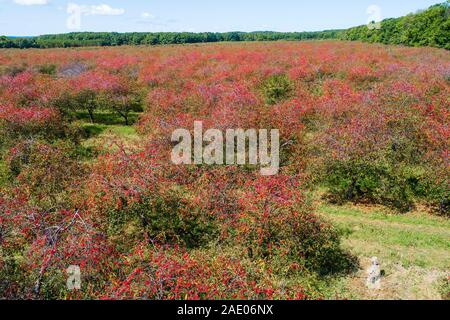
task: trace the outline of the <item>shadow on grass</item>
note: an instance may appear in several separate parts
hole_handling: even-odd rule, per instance
[[[358,258],[352,254],[348,251],[341,248],[335,248],[322,252],[321,256],[316,263],[317,264],[315,270],[319,275],[324,276],[343,276],[350,275],[355,273],[359,270],[360,264]]]
[[[136,112],[130,113],[128,119],[129,125],[125,125],[125,120],[121,116],[116,113],[103,111],[95,113],[94,118],[94,122],[91,122],[88,112],[81,111],[74,114],[75,118],[79,120],[82,124],[82,127],[84,131],[84,137],[87,139],[99,136],[104,133],[108,130],[112,129],[120,135],[126,136],[132,134],[134,131],[133,125],[139,120],[140,113]]]
[[[85,133],[88,138],[97,136],[102,134],[108,127],[107,125],[97,124],[86,124],[82,126],[84,127]]]
[[[125,125],[125,119],[116,113],[103,111],[101,112],[96,112],[94,115],[94,122],[92,123],[89,116],[89,113],[84,111],[78,111],[75,115],[77,119],[78,119],[87,123],[91,123],[93,125],[97,124],[108,125]],[[130,126],[136,123],[139,117],[140,113],[136,112],[129,113],[129,118],[128,120]]]

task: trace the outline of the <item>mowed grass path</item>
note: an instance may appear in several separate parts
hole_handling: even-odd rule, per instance
[[[135,127],[134,124],[139,119],[139,113],[134,112],[130,114],[130,121],[131,125],[125,125],[123,119],[114,113],[102,111],[104,112],[96,112],[94,116],[95,122],[91,123],[86,112],[78,112],[77,117],[81,126],[86,132],[88,137],[82,143],[83,147],[90,149],[99,148],[105,150],[112,150],[117,149],[110,143],[120,143],[126,145],[132,144],[140,139]]]
[[[343,206],[336,206],[321,204],[318,209],[320,214],[333,223],[343,234],[343,246],[359,258],[361,267],[359,272],[342,280],[339,284],[339,294],[345,298],[356,299],[438,299],[442,298],[442,280],[450,275],[450,220],[442,217],[432,216],[424,212],[414,212],[403,215],[391,214],[385,209],[349,205]],[[367,276],[366,271],[370,264],[370,260],[372,256],[377,256],[385,273],[380,290],[371,291],[366,288],[365,281]]]

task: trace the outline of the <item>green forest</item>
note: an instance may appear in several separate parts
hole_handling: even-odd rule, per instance
[[[449,8],[450,0],[436,5],[425,10],[399,18],[382,20],[380,29],[371,29],[364,25],[344,30],[330,30],[314,32],[274,32],[270,31],[213,33],[209,32],[200,33],[180,32],[139,33],[135,32],[129,33],[101,32],[77,32],[65,34],[47,35],[32,37],[13,38],[4,36],[0,37],[0,48],[44,48],[100,46],[139,45],[158,45],[219,42],[246,41],[268,41],[289,40],[294,41],[334,39],[384,43],[411,46],[429,46],[450,49],[450,31]]]
[[[137,32],[127,33],[105,32],[80,32],[64,34],[46,35],[36,37],[22,38],[14,38],[0,37],[0,47],[7,48],[43,48],[101,46],[142,45],[158,45],[177,44],[200,43],[243,41],[266,41],[289,40],[306,40],[335,39],[343,31],[339,30],[329,30],[331,31],[311,32],[294,32],[286,33],[266,31],[245,33],[247,32],[236,32],[218,33],[206,32],[202,33],[180,32],[170,32],[148,33]]]
[[[450,1],[446,1],[448,2],[435,5],[424,11],[394,19],[386,19],[382,21],[380,29],[370,29],[366,26],[362,26],[351,28],[340,33],[339,37],[344,40],[358,40],[368,42],[377,42],[387,44],[393,44],[411,46],[429,46],[450,49],[450,31],[449,8]]]

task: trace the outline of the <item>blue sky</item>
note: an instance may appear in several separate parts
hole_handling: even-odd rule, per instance
[[[382,18],[396,17],[427,8],[440,0],[277,0],[68,0],[0,0],[0,34],[13,36],[64,33],[74,31],[111,31],[126,32],[133,31],[146,32],[169,31],[188,31],[195,32],[210,31],[214,32],[271,30],[276,31],[312,31],[348,27],[367,23],[370,17],[376,18],[378,15]],[[367,11],[371,5],[376,5],[379,10]]]

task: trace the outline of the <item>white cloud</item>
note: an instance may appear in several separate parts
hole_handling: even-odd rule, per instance
[[[142,18],[151,19],[157,18],[155,16],[155,15],[152,14],[148,12],[143,12],[141,15]]]
[[[125,9],[119,8],[114,8],[106,4],[92,5],[79,5],[75,3],[68,3],[67,8],[67,13],[74,15],[79,15],[79,16],[83,15],[87,16],[91,15],[92,16],[96,15],[107,16],[114,16],[121,15],[125,13]],[[22,1],[24,0],[19,0]]]
[[[102,4],[98,5],[89,5],[81,6],[81,11],[87,15],[111,15],[109,16],[116,15],[121,15],[125,13],[125,10],[121,8],[113,8],[110,6],[106,4]]]
[[[126,10],[119,8],[114,8],[106,4],[94,5],[79,5],[75,3],[68,3],[67,7],[67,11],[66,11],[69,15],[66,21],[66,25],[68,29],[80,29],[82,21],[82,16],[95,16],[99,15],[104,16],[116,16],[124,14]]]
[[[15,3],[19,5],[27,6],[38,5],[44,5],[48,4],[48,0],[14,0],[14,4]]]

